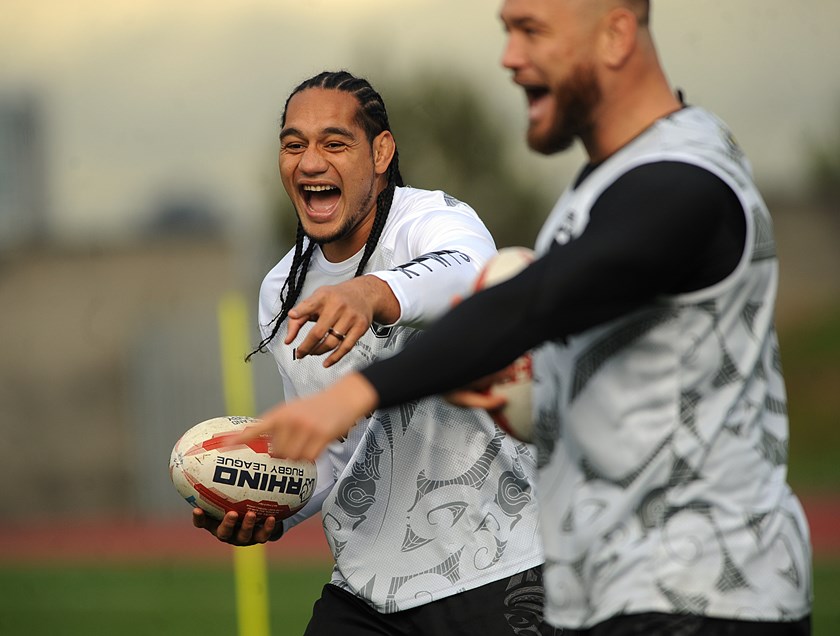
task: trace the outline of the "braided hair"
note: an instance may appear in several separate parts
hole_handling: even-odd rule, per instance
[[[356,77],[346,71],[325,71],[298,84],[286,100],[280,126],[285,127],[287,109],[291,98],[306,89],[317,88],[335,90],[349,93],[355,97],[358,103],[356,122],[362,127],[370,144],[382,132],[391,130],[383,99],[367,80]],[[245,356],[247,362],[257,352],[267,352],[267,346],[275,337],[280,327],[299,298],[314,250],[317,244],[306,236],[302,224],[298,220],[293,258],[289,273],[280,292],[281,309],[268,325],[273,325],[271,333],[260,342],[254,351]],[[396,149],[386,172],[386,186],[377,197],[374,221],[364,249],[363,255],[354,276],[362,274],[379,240],[392,204],[395,188],[404,185],[399,169],[398,153]]]

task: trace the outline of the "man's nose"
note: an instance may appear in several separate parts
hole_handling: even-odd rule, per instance
[[[300,170],[309,174],[314,174],[324,172],[328,167],[328,162],[326,161],[322,151],[315,144],[311,144],[304,151],[298,166]]]

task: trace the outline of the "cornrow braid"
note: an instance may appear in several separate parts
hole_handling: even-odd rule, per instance
[[[280,292],[281,310],[267,326],[273,325],[271,334],[262,340],[255,349],[244,358],[247,363],[257,352],[267,352],[267,346],[276,335],[280,326],[286,319],[290,310],[296,303],[300,295],[305,277],[316,243],[310,240],[305,249],[303,248],[305,237],[302,225],[298,221],[296,236],[295,249],[289,275],[288,275]]]
[[[383,99],[367,80],[356,77],[346,71],[325,71],[299,84],[287,98],[281,119],[281,127],[285,126],[287,108],[292,97],[306,89],[317,88],[342,91],[353,94],[359,105],[355,119],[365,132],[368,141],[372,143],[376,136],[387,130],[391,130]],[[275,337],[300,295],[316,243],[307,237],[299,220],[297,227],[295,249],[289,273],[280,293],[281,309],[267,326],[273,326],[271,331],[244,360],[249,361],[257,352],[267,352],[269,344]],[[386,172],[386,187],[377,195],[375,216],[370,233],[367,239],[362,257],[354,276],[362,274],[381,236],[392,204],[396,187],[405,186],[399,168],[398,153],[396,149]]]

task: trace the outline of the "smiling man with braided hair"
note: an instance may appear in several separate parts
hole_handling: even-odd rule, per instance
[[[369,413],[317,458],[318,489],[304,509],[289,519],[256,524],[252,512],[241,519],[231,512],[219,523],[194,510],[194,524],[237,546],[274,539],[304,519],[321,511],[325,533],[336,562],[332,579],[317,602],[306,635],[427,634],[537,635],[554,633],[542,629],[542,557],[533,484],[537,466],[530,448],[503,434],[483,410],[457,408],[437,397]],[[403,187],[395,142],[382,99],[366,80],[342,72],[324,72],[298,85],[287,100],[281,123],[279,163],[281,178],[298,216],[297,244],[267,275],[261,287],[259,316],[263,338],[256,350],[271,352],[280,370],[286,400],[315,393],[354,370],[400,349],[425,325],[447,311],[453,296],[467,294],[481,266],[496,252],[492,238],[471,207],[444,193]]]

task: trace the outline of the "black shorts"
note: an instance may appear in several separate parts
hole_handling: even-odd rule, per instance
[[[558,632],[565,636],[748,636],[808,636],[812,633],[810,617],[790,622],[761,622],[711,618],[702,616],[658,613],[643,613],[617,616],[588,629],[580,630],[566,629]]]
[[[388,614],[378,612],[356,596],[330,584],[324,586],[321,598],[314,605],[312,617],[304,636],[508,636],[552,636],[561,634],[543,623],[542,616],[544,597],[541,567],[537,566],[514,576],[413,608]]]

